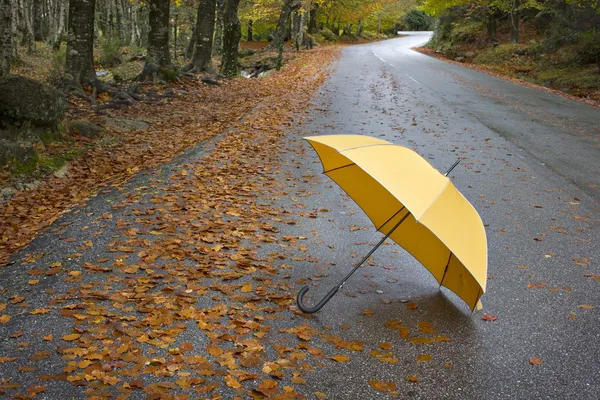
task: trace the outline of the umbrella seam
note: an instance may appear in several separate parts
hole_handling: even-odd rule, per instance
[[[341,150],[338,150],[339,155],[340,154],[343,152],[364,148],[378,146],[399,146],[393,143],[379,143],[377,144],[371,144],[367,145],[359,146],[354,147]]]
[[[430,208],[434,205],[444,192],[451,182],[449,178],[448,179],[445,185],[435,198],[430,204],[421,214],[418,218],[416,217],[414,218],[418,221],[425,215]]]

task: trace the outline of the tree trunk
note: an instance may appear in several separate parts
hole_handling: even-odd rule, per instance
[[[0,0],[0,76],[4,75],[9,73],[13,54],[12,19],[13,15],[12,0]]]
[[[488,16],[487,26],[488,40],[488,41],[493,42],[492,43],[497,41],[496,32],[496,17],[495,13],[491,12]]]
[[[35,41],[43,41],[44,39],[43,33],[42,14],[42,0],[33,0],[32,17],[33,33]]]
[[[196,40],[196,25],[192,26],[192,30],[190,38],[184,55],[186,59],[191,59],[194,53],[194,51]]]
[[[234,76],[238,74],[238,48],[241,37],[241,27],[238,15],[239,0],[226,0],[224,9],[223,18],[224,26],[223,45],[221,69],[221,73],[226,76]]]
[[[283,44],[286,33],[286,26],[290,15],[293,10],[299,8],[300,4],[297,0],[285,0],[277,23],[276,28],[272,35],[273,40],[269,47],[277,49]]]
[[[222,51],[223,43],[223,14],[224,10],[225,0],[217,0],[216,5],[216,22],[214,39],[213,48],[213,55],[220,55]]]
[[[253,20],[251,19],[249,19],[247,25],[247,40],[248,42],[252,42],[253,40]]]
[[[116,29],[118,36],[118,37],[123,44],[125,37],[124,25],[123,20],[124,16],[123,5],[121,0],[114,0],[115,2],[115,11],[116,25]]]
[[[317,32],[317,15],[319,7],[319,3],[313,3],[309,13],[308,28],[308,34],[312,34]]]
[[[70,0],[69,5],[69,15],[68,32],[66,66],[65,72],[73,78],[72,83],[78,86],[84,84],[88,84],[96,79],[93,63],[94,26],[95,6],[95,0]]]
[[[212,59],[212,46],[215,22],[216,0],[200,0],[198,8],[195,32],[195,49],[191,63],[183,69],[186,70],[193,70],[193,72],[213,72]]]
[[[130,27],[130,35],[129,44],[135,47],[138,43],[139,35],[137,24],[137,7],[138,7],[137,3],[134,2],[130,4],[131,9],[129,25]]]
[[[359,20],[357,27],[357,37],[361,37],[362,33],[363,25],[362,20]],[[397,29],[396,30],[397,32]]]
[[[20,22],[20,28],[22,36],[21,45],[23,46],[27,46],[29,53],[33,52],[34,48],[34,37],[31,19],[31,8],[26,0],[20,0],[20,4],[19,9],[20,14],[19,18]]]
[[[140,78],[144,79],[162,69],[167,69],[171,67],[171,59],[169,49],[169,34],[170,26],[169,22],[170,0],[149,0],[149,18],[148,47],[145,68]]]
[[[519,43],[519,25],[520,11],[517,9],[520,5],[520,0],[513,0],[512,6],[510,14],[511,20],[511,43]]]

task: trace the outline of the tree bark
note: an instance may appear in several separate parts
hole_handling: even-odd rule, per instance
[[[520,11],[517,9],[520,5],[520,0],[513,0],[512,6],[510,14],[511,20],[511,43],[519,43],[519,25]]]
[[[66,66],[65,72],[73,78],[72,83],[76,85],[88,84],[96,79],[93,63],[94,23],[95,9],[95,0],[70,0],[69,5],[69,15]]]
[[[114,0],[115,2],[115,9],[116,27],[117,33],[120,40],[123,43],[125,39],[125,32],[124,25],[123,21],[124,15],[123,5],[121,0]]]
[[[223,45],[221,69],[221,73],[226,76],[234,76],[238,74],[238,48],[241,37],[241,25],[238,16],[239,0],[226,0],[224,10],[223,18],[224,24]]]
[[[487,26],[488,40],[488,41],[493,42],[492,43],[497,41],[496,32],[496,17],[495,13],[491,12],[488,16]]]
[[[44,39],[43,31],[42,14],[42,0],[33,0],[32,16],[33,32],[35,41],[43,41]]]
[[[169,49],[169,35],[170,27],[169,22],[170,0],[149,0],[149,20],[148,47],[146,60],[146,64],[144,70],[147,75],[156,73],[161,69],[167,69],[171,67],[171,59]],[[143,78],[146,78],[143,73]]]
[[[21,40],[21,46],[27,46],[29,53],[33,52],[34,46],[34,37],[32,24],[31,17],[31,8],[26,0],[20,0],[19,11],[20,30],[22,35]]]
[[[247,23],[247,40],[248,42],[252,42],[253,40],[253,20],[251,19],[249,19]]]
[[[0,0],[0,76],[4,75],[9,73],[13,54],[12,19],[13,15],[12,0]]]
[[[273,39],[269,47],[277,49],[283,44],[286,34],[286,26],[291,12],[300,7],[300,2],[297,0],[285,0],[277,23],[276,28],[272,35]]]
[[[224,10],[225,0],[217,0],[216,5],[216,22],[214,39],[213,48],[213,55],[219,55],[222,53],[223,43],[223,14]]]
[[[212,49],[215,20],[216,0],[200,0],[198,10],[195,31],[195,49],[191,64],[186,67],[185,70],[192,70],[195,72],[213,72],[212,59]]]
[[[308,34],[312,34],[317,32],[317,15],[319,7],[319,3],[313,3],[309,13],[308,30]]]

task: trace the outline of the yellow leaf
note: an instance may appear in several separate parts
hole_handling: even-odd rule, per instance
[[[227,385],[228,386],[235,389],[238,388],[242,387],[241,386],[240,382],[232,376],[230,375],[229,375],[225,377],[225,381]]]
[[[416,360],[420,362],[427,362],[432,360],[432,357],[428,354],[424,354],[417,356]]]
[[[368,381],[369,385],[375,389],[382,392],[392,391],[396,390],[397,386],[394,383],[390,382],[385,382],[379,381],[372,380]]]
[[[73,341],[79,338],[82,335],[78,334],[74,333],[75,334],[69,334],[62,337],[63,340],[68,341]]]
[[[314,393],[317,398],[322,399],[327,399],[328,397],[325,393],[321,392],[316,392]]]
[[[252,291],[253,290],[251,281],[242,285],[241,290],[242,293],[247,293]]]
[[[340,355],[336,355],[338,356],[329,357],[332,359],[338,362],[346,362],[350,361],[350,358],[348,356]]]
[[[8,323],[8,322],[11,318],[11,316],[10,315],[2,314],[4,315],[0,315],[0,323],[4,324]]]
[[[36,280],[32,280],[28,281],[28,284],[31,285],[37,285],[39,283],[39,279],[34,279]]]
[[[51,334],[49,334],[45,336],[42,339],[45,341],[49,341],[53,340],[53,335]]]
[[[46,308],[38,308],[40,309],[35,309],[30,312],[30,314],[34,315],[41,314],[46,314],[50,312],[51,312],[51,310]]]

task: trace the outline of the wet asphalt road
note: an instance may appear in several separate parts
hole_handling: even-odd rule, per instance
[[[376,265],[353,277],[343,289],[350,297],[338,294],[315,318],[325,326],[351,322],[353,336],[373,343],[386,338],[385,321],[394,318],[414,326],[420,321],[430,321],[439,334],[449,336],[453,342],[436,344],[430,347],[394,343],[394,354],[401,354],[401,362],[383,367],[367,360],[359,367],[351,365],[320,377],[318,385],[329,384],[338,398],[372,397],[360,382],[367,378],[401,382],[400,394],[417,398],[556,399],[565,398],[596,399],[600,397],[600,316],[597,309],[578,308],[586,304],[600,307],[600,283],[589,274],[597,274],[600,255],[599,212],[600,186],[600,110],[541,91],[507,82],[469,69],[434,59],[409,49],[424,43],[429,33],[411,33],[408,37],[346,48],[334,74],[321,90],[302,128],[302,134],[367,134],[413,148],[443,172],[459,157],[464,161],[452,173],[453,182],[478,210],[487,228],[489,249],[488,290],[482,299],[484,310],[472,314],[445,289],[439,290],[434,280],[408,255],[391,244],[372,257]],[[305,232],[317,232],[334,248],[325,248],[317,255],[340,264],[329,269],[330,276],[306,297],[316,300],[350,268],[341,265],[358,261],[359,257],[347,258],[350,253],[366,254],[369,247],[355,244],[379,239],[372,229],[348,233],[348,225],[370,226],[360,210],[324,177],[324,187],[307,200],[308,208],[326,207],[334,219],[305,225]],[[307,161],[315,173],[320,172],[320,163],[305,144]],[[431,354],[432,362],[411,362],[417,354]],[[356,318],[365,307],[375,311],[371,318]],[[480,320],[483,312],[499,317],[494,323]],[[418,310],[408,310],[403,301],[416,301]],[[419,384],[406,383],[406,375],[417,375]],[[531,356],[542,360],[542,365],[530,365]]]
[[[280,167],[271,169],[278,188],[267,198],[256,199],[261,206],[285,211],[295,219],[295,224],[276,223],[265,214],[264,220],[279,228],[277,243],[258,244],[259,255],[282,252],[293,294],[308,280],[307,302],[320,299],[380,237],[357,206],[321,173],[320,162],[301,135],[354,133],[376,136],[414,149],[442,171],[460,157],[463,161],[450,177],[479,212],[487,228],[489,250],[488,289],[482,300],[484,309],[473,313],[446,289],[439,289],[434,279],[411,256],[392,243],[383,246],[322,311],[309,318],[295,314],[293,306],[265,321],[272,329],[265,339],[265,358],[274,361],[281,357],[270,345],[297,346],[296,338],[279,330],[303,325],[352,341],[363,341],[364,351],[343,349],[315,333],[308,343],[329,356],[346,355],[350,362],[306,358],[315,367],[301,370],[306,383],[294,387],[311,400],[318,391],[333,399],[376,399],[389,397],[369,386],[368,381],[383,381],[397,384],[397,397],[427,399],[597,399],[600,394],[600,308],[580,308],[584,305],[600,307],[598,161],[600,111],[534,89],[523,87],[413,52],[410,48],[427,40],[426,32],[402,38],[345,48],[329,79],[314,97],[300,124],[289,130],[283,142]],[[18,357],[18,366],[35,365],[36,371],[17,371],[14,363],[0,363],[1,377],[28,387],[40,373],[58,374],[70,360],[56,355],[56,343],[41,340],[41,334],[52,333],[56,339],[72,332],[73,321],[54,312],[41,315],[16,315],[10,299],[16,294],[26,296],[27,310],[49,306],[48,287],[60,294],[77,292],[79,285],[60,275],[41,277],[38,285],[30,287],[25,269],[46,267],[61,259],[64,271],[81,269],[81,264],[106,256],[116,257],[109,243],[123,233],[115,221],[126,221],[131,229],[141,226],[132,211],[156,209],[156,199],[164,195],[184,198],[186,187],[168,178],[184,169],[193,183],[193,172],[220,136],[158,169],[141,174],[121,188],[106,190],[80,208],[62,218],[16,257],[17,264],[0,270],[0,301],[14,317],[0,328],[0,357]],[[61,380],[45,382],[47,390],[37,398],[85,398],[84,388]],[[208,337],[192,323],[176,342],[191,341],[201,350]],[[223,386],[208,395],[230,399],[243,393]],[[87,239],[95,243],[79,260],[69,258]],[[198,309],[217,305],[213,292],[197,302]],[[144,385],[168,381],[169,377],[144,376]],[[28,361],[28,357],[42,350],[51,354],[39,362]],[[44,254],[39,260],[25,266],[22,261],[27,254]],[[411,332],[405,340],[394,327],[400,323]],[[497,316],[497,321],[482,321],[483,312]],[[256,381],[245,381],[244,389],[258,386]],[[144,235],[143,239],[158,244],[156,236]],[[530,357],[541,359],[541,365],[531,365]],[[135,391],[131,398],[146,398],[142,392]],[[303,237],[293,245],[283,239]],[[280,385],[291,385],[288,373]],[[75,243],[56,240],[74,236]],[[22,339],[8,336],[22,330]],[[304,351],[284,352],[286,358]],[[370,352],[380,350],[379,359]],[[218,375],[207,382],[223,379]]]

